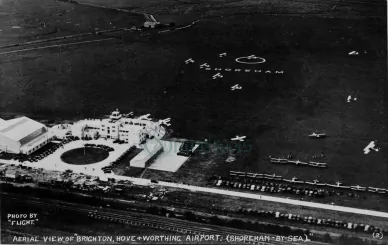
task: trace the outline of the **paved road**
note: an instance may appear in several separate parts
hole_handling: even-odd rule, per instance
[[[105,174],[101,171],[89,171],[79,170],[73,169],[74,172],[82,172],[89,175],[93,176],[97,176],[103,179],[107,178],[114,178],[118,180],[126,180],[130,181],[134,184],[141,185],[157,185],[167,187],[171,187],[183,189],[196,192],[210,193],[214,194],[231,196],[252,199],[273,202],[282,203],[292,205],[308,207],[342,212],[365,215],[377,217],[388,218],[388,213],[386,212],[376,211],[356,208],[334,205],[290,199],[279,197],[268,196],[259,194],[240,192],[220,189],[207,187],[202,187],[190,185],[182,184],[160,181],[156,184],[152,183],[150,179],[137,178],[117,175],[111,174]],[[11,160],[1,160],[2,163],[20,165],[19,161]],[[50,170],[56,170],[52,167],[48,166],[38,166],[45,169]],[[21,164],[23,165],[33,167],[31,164]]]
[[[208,193],[231,196],[251,199],[267,201],[272,202],[282,203],[292,205],[308,207],[342,212],[365,215],[386,218],[388,218],[388,213],[384,212],[362,209],[342,206],[311,202],[304,201],[279,197],[275,197],[251,193],[240,192],[220,189],[207,187],[202,187],[190,185],[160,181],[155,185],[184,189],[196,192],[201,192]],[[142,185],[152,185],[151,180],[149,179],[145,179],[130,177],[115,175],[110,175],[109,178],[115,178],[121,180],[129,180],[135,184]]]

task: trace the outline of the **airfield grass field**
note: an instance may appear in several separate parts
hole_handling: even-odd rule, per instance
[[[336,18],[349,11],[345,8],[329,18],[313,16],[277,16],[251,15],[227,16],[199,22],[191,28],[153,36],[150,40],[134,38],[132,34],[103,35],[99,38],[115,37],[111,41],[0,55],[0,110],[2,114],[18,114],[55,119],[98,117],[116,108],[124,112],[134,111],[138,114],[150,113],[157,118],[171,117],[172,137],[216,141],[227,145],[235,135],[247,135],[244,144],[252,146],[251,151],[238,155],[235,162],[225,163],[228,154],[206,153],[188,160],[175,174],[148,170],[143,177],[157,179],[169,178],[178,182],[203,185],[212,174],[226,174],[230,170],[275,174],[290,178],[295,176],[304,180],[318,179],[323,182],[341,181],[345,184],[388,188],[387,176],[388,172],[387,134],[386,33],[386,18],[360,18],[355,11],[349,13],[355,18]],[[2,45],[52,37],[90,31],[96,28],[130,27],[145,21],[138,16],[48,0],[37,2],[26,0],[21,3],[3,0],[1,6],[0,24]],[[266,158],[271,154],[276,157],[285,156],[290,152],[306,162],[313,156],[325,152],[328,169],[322,169],[270,164]],[[372,209],[388,210],[388,196],[370,195],[367,202],[363,199],[346,201],[343,196],[333,200],[351,206]],[[258,65],[244,65],[234,62],[235,58],[252,54],[265,58],[266,63]],[[206,62],[213,68],[241,68],[241,72],[221,72],[224,77],[218,80],[211,79],[217,71],[207,71],[198,67]],[[363,155],[363,148],[372,140],[380,140],[381,151]],[[245,73],[244,69],[283,70],[284,74]],[[311,140],[306,136],[314,131],[327,133],[330,137],[320,140]],[[303,8],[327,10],[328,6],[306,3]],[[380,15],[385,12],[377,7],[372,10],[366,6],[370,15]],[[346,97],[357,94],[357,100],[346,104]],[[240,83],[242,90],[231,91],[229,87]],[[176,16],[163,13],[165,19],[173,20]],[[352,50],[359,51],[359,56],[348,56]],[[190,58],[196,61],[185,66],[184,61]],[[46,29],[39,26],[42,20],[46,22]],[[228,52],[224,58],[217,57],[222,52]],[[219,8],[215,13],[223,13]]]
[[[191,159],[176,173],[166,173],[150,170],[142,177],[168,179],[191,184],[204,183],[211,174],[227,174],[229,170],[274,174],[289,178],[296,177],[306,180],[318,179],[322,182],[333,183],[338,180],[346,184],[386,188],[388,184],[385,177],[388,172],[387,155],[383,150],[377,153],[363,154],[363,148],[372,140],[380,140],[382,149],[386,146],[386,107],[385,56],[382,50],[384,37],[379,35],[378,26],[374,31],[372,23],[364,28],[365,22],[313,18],[283,17],[248,17],[251,28],[251,35],[247,26],[239,25],[232,33],[215,26],[222,26],[221,22],[209,22],[198,24],[195,29],[186,31],[186,44],[191,42],[194,46],[191,57],[198,62],[182,68],[178,78],[167,86],[167,95],[161,100],[164,106],[162,111],[171,117],[180,111],[181,117],[173,118],[175,132],[178,137],[193,139],[208,139],[217,141],[222,145],[227,145],[235,135],[246,135],[248,139],[244,144],[252,146],[252,150],[237,157],[236,161],[229,163],[225,162],[228,155],[206,153]],[[221,80],[212,80],[211,76],[218,72],[199,69],[198,65],[206,62],[215,68],[244,68],[234,62],[234,58],[253,53],[268,60],[258,68],[263,69],[284,70],[284,74],[265,74],[238,72],[221,72],[225,77]],[[318,155],[322,152],[327,156],[322,160],[328,164],[328,169],[323,169],[271,164],[268,160],[269,153],[275,157],[285,157],[290,152],[303,161],[311,161],[313,155]],[[373,195],[361,206],[385,210],[388,206],[386,197]],[[326,132],[330,137],[320,140],[314,140],[307,137],[311,132]],[[199,43],[187,33],[197,30],[197,36],[209,37],[208,44]],[[349,94],[357,94],[358,100],[353,103],[346,103],[346,99]],[[230,91],[230,87],[237,83],[244,87],[239,91]],[[353,57],[346,55],[353,50],[360,50],[361,56]],[[227,51],[229,56],[220,59],[217,54]],[[238,23],[239,18],[230,18],[228,24]],[[359,201],[350,204],[357,206]],[[232,38],[236,45],[230,44]],[[252,23],[259,23],[254,28]]]

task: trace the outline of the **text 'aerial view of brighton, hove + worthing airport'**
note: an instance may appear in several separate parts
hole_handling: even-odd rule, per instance
[[[335,245],[388,244],[388,146],[387,3],[383,0],[65,0],[0,0],[0,184],[1,244],[180,244]]]

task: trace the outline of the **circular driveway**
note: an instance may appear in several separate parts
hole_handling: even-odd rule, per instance
[[[109,157],[109,152],[103,149],[95,147],[86,147],[84,148],[76,148],[65,152],[60,156],[62,161],[68,164],[79,165],[86,165],[95,163],[100,162],[104,160]]]

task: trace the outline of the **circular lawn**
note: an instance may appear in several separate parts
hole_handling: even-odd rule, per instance
[[[76,165],[84,165],[96,163],[102,161],[108,157],[109,156],[109,152],[105,150],[99,148],[91,147],[86,147],[84,148],[79,148],[70,150],[66,152],[61,155],[61,160],[66,163]]]

